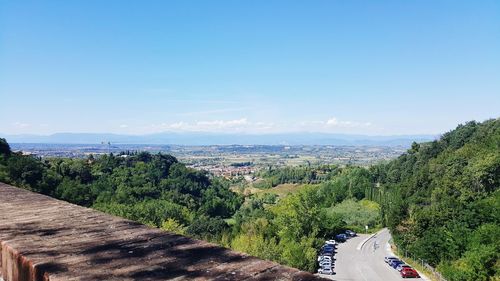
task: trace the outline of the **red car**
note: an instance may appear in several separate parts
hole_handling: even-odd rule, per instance
[[[403,278],[420,278],[419,274],[418,273],[415,269],[411,268],[403,268],[400,273]]]

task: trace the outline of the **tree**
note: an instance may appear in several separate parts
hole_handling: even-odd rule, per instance
[[[193,221],[186,229],[186,233],[195,237],[211,241],[215,241],[219,239],[224,231],[228,230],[228,226],[225,221],[220,218],[216,217],[216,218],[203,215],[198,215]]]
[[[169,219],[165,220],[161,226],[161,229],[178,234],[183,235],[186,233],[186,227],[181,224],[174,219],[172,218],[167,218]]]
[[[6,140],[7,139],[1,138],[0,139],[0,156],[3,155],[6,157],[9,157],[11,153],[11,150],[9,145]]]
[[[26,187],[31,190],[36,191],[40,191],[39,187],[44,173],[44,166],[39,160],[34,158],[30,156],[17,155],[14,157],[9,157],[7,162],[8,178],[15,184]]]
[[[440,139],[429,143],[413,144],[411,150],[385,165],[370,169],[377,172],[372,179],[380,184],[378,199],[383,213],[393,235],[394,240],[398,246],[418,258],[426,260],[430,264],[437,266],[448,280],[498,280],[499,257],[498,232],[500,205],[500,118],[481,123],[471,122],[459,126],[454,130],[444,134]]]

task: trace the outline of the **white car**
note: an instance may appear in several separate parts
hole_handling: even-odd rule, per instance
[[[330,261],[321,261],[320,263],[319,261],[319,266],[323,268],[328,267],[328,268],[332,267],[332,262]]]
[[[329,240],[325,241],[325,244],[328,245],[336,246],[337,244],[338,243],[334,240]]]
[[[317,260],[319,261],[317,262],[324,261],[331,261],[332,259],[332,257],[328,256],[319,256]]]
[[[334,273],[331,267],[323,267],[319,269],[318,272],[320,274],[325,274],[330,275],[334,274]]]

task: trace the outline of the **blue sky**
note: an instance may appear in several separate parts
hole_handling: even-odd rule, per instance
[[[432,134],[450,130],[463,121],[500,117],[500,1],[339,1],[89,1],[2,1],[0,6],[0,134],[74,132],[103,132],[142,134],[166,131],[195,131],[261,133],[306,131],[379,135],[400,134]]]

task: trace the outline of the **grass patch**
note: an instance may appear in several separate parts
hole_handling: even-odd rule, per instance
[[[260,189],[255,192],[261,194],[266,193],[275,194],[279,196],[281,198],[293,193],[294,193],[307,186],[311,186],[313,185],[303,184],[280,184],[270,189],[262,190]]]
[[[342,217],[344,222],[353,229],[358,232],[364,233],[365,229],[365,226],[369,226],[369,230],[376,229],[380,226],[380,206],[376,202],[370,201],[365,199],[358,201],[351,199],[347,199],[342,202],[331,207],[327,209],[327,212],[333,215],[337,215]]]

